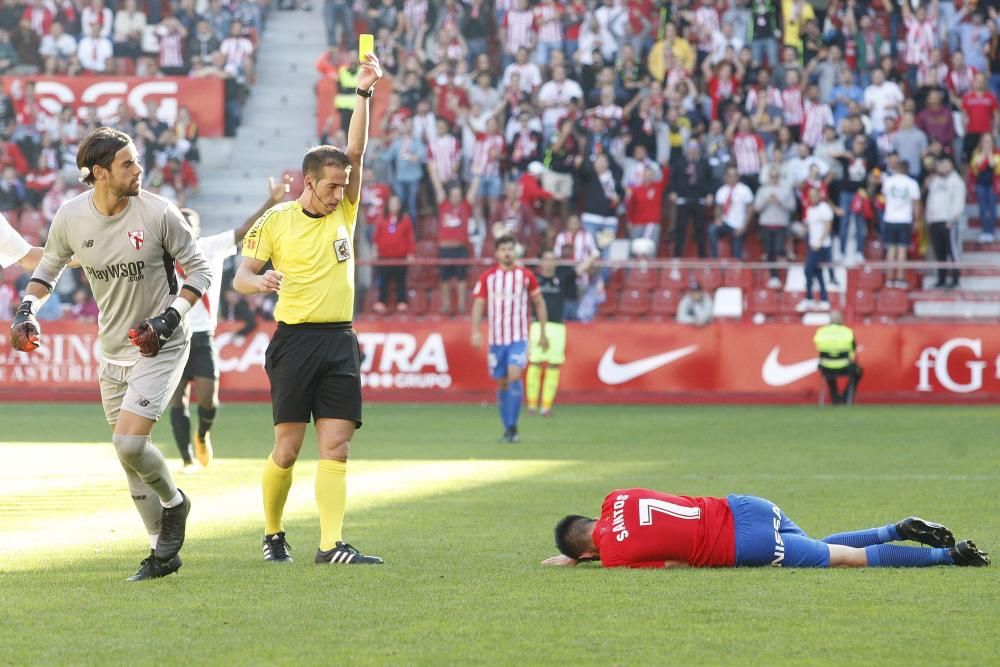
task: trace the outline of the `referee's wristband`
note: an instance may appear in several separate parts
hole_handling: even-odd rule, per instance
[[[371,98],[373,94],[373,89],[366,91],[361,90],[360,88],[356,88],[356,95],[366,98]]]

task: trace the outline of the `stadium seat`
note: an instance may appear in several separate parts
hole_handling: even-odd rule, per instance
[[[688,270],[675,267],[676,268],[665,269],[660,272],[660,278],[659,287],[667,290],[679,291],[687,288],[689,281],[689,274]]]
[[[760,313],[766,315],[775,315],[779,313],[780,307],[780,294],[774,290],[766,289],[756,289],[751,292],[748,307],[752,314]]]
[[[597,311],[597,317],[606,319],[615,317],[618,313],[618,296],[617,292],[607,291],[605,301],[598,306]]]
[[[741,318],[743,314],[743,289],[736,287],[720,287],[714,291],[713,300],[713,316],[717,318]]]
[[[854,312],[860,315],[870,315],[875,312],[875,296],[870,290],[860,289],[854,292]]]
[[[723,281],[722,269],[715,267],[705,267],[696,269],[691,272],[691,279],[697,280],[703,290],[711,292],[721,286]]]
[[[884,289],[879,294],[876,304],[876,313],[881,316],[890,317],[898,317],[907,314],[910,308],[909,299],[907,292],[901,289]]]
[[[866,241],[864,251],[864,257],[869,260],[877,261],[882,259],[884,255],[884,247],[881,241],[876,238],[871,238]]]
[[[739,266],[730,266],[724,269],[722,286],[733,287],[738,287],[746,291],[752,289],[753,275],[753,271]]]
[[[642,266],[638,267],[629,269],[625,277],[625,284],[629,289],[648,290],[655,288],[660,280],[659,269]]]
[[[664,318],[673,318],[676,314],[677,309],[681,296],[680,290],[662,289],[654,290],[651,305],[650,312],[652,315]]]
[[[884,283],[884,274],[882,270],[874,269],[868,266],[864,266],[857,270],[857,288],[873,291],[880,289]]]
[[[799,292],[783,292],[778,304],[778,314],[798,317],[798,313],[796,309],[797,305],[804,297],[803,293]]]
[[[606,283],[606,287],[609,293],[618,291],[623,288],[625,283],[624,276],[624,269],[616,269],[612,271]]]
[[[422,289],[414,289],[410,288],[407,294],[407,303],[409,308],[408,312],[414,316],[423,316],[428,312],[429,306],[429,300],[426,291]]]
[[[627,289],[621,293],[618,308],[619,314],[631,317],[642,317],[648,314],[650,309],[650,294],[648,290]]]

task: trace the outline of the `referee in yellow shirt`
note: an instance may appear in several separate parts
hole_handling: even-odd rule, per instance
[[[272,207],[254,225],[243,240],[243,261],[234,279],[234,289],[244,294],[275,292],[279,295],[275,312],[278,328],[266,352],[265,367],[270,383],[275,434],[273,451],[265,463],[262,486],[265,521],[263,552],[265,561],[289,563],[292,559],[281,521],[292,478],[292,469],[297,459],[309,420],[314,418],[319,450],[315,489],[321,529],[320,544],[314,560],[326,564],[382,564],[380,557],[364,555],[341,538],[346,504],[346,466],[351,438],[362,423],[359,346],[352,325],[355,286],[353,241],[369,122],[369,100],[382,71],[375,55],[368,55],[360,65],[356,101],[349,125],[347,151],[328,145],[311,148],[303,158],[304,191],[297,200]],[[260,273],[269,260],[275,268]]]

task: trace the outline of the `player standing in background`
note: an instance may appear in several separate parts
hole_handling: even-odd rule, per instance
[[[952,532],[944,526],[913,517],[880,527],[830,535],[820,540],[810,538],[772,502],[755,496],[730,494],[726,498],[678,496],[640,488],[613,490],[604,500],[600,520],[571,514],[560,521],[555,528],[556,545],[561,554],[544,560],[543,565],[574,565],[582,561],[600,560],[603,567],[656,568],[695,567],[917,567],[937,565],[988,566],[991,560],[970,541],[956,543]],[[886,542],[912,540],[933,548],[893,546]]]
[[[217,327],[221,288],[225,259],[236,254],[236,244],[241,243],[247,231],[270,207],[282,201],[289,190],[291,178],[287,177],[278,185],[273,178],[269,179],[269,196],[266,202],[238,228],[206,237],[200,236],[201,227],[199,214],[191,208],[182,208],[181,212],[191,226],[200,249],[211,267],[211,287],[195,304],[189,317],[192,332],[190,353],[180,381],[170,401],[170,420],[175,441],[182,458],[185,472],[195,470],[192,453],[202,466],[208,466],[214,455],[209,433],[218,410],[218,382],[217,353],[214,340],[214,333]],[[198,398],[198,427],[192,438],[190,412],[190,386],[192,382]],[[178,272],[183,279],[183,270],[179,268]]]
[[[5,269],[18,263],[25,271],[33,271],[41,259],[43,251],[41,247],[34,247],[27,243],[9,223],[4,216],[0,213],[0,269]]]
[[[314,417],[319,453],[315,485],[321,530],[320,545],[313,562],[337,564],[381,564],[382,558],[364,555],[341,538],[346,505],[346,470],[351,438],[362,423],[359,345],[351,324],[354,308],[354,237],[362,178],[363,160],[368,138],[369,100],[382,73],[377,57],[370,55],[360,65],[353,113],[349,122],[347,152],[329,145],[310,149],[303,158],[302,169],[305,187],[299,199],[273,207],[258,220],[243,240],[243,260],[232,285],[242,294],[279,293],[275,314],[278,326],[265,355],[265,368],[270,381],[274,425],[274,447],[264,466],[262,486],[265,521],[263,552],[265,561],[288,563],[292,560],[282,523],[283,510],[292,481],[292,469],[300,452],[307,424]],[[258,274],[270,260],[275,269]]]
[[[32,277],[10,330],[12,347],[27,353],[39,348],[41,331],[34,314],[52,290],[74,253],[88,276],[99,310],[99,331],[103,360],[99,380],[104,411],[113,431],[112,441],[127,477],[131,494],[149,535],[151,551],[131,580],[158,578],[176,571],[181,565],[180,554],[191,501],[175,486],[163,455],[150,441],[150,433],[179,379],[188,355],[190,332],[184,316],[209,288],[210,269],[180,211],[166,199],[141,190],[142,169],[135,145],[127,134],[102,126],[81,142],[76,158],[82,181],[95,187],[62,204],[53,219],[42,259]],[[186,284],[178,290],[175,259],[188,275]]]
[[[541,326],[538,342],[540,350],[547,350],[549,345],[545,327],[548,317],[545,303],[535,275],[528,269],[515,265],[515,238],[506,234],[495,241],[496,265],[482,273],[474,289],[471,344],[478,349],[482,344],[480,325],[484,310],[488,313],[488,364],[490,375],[498,382],[497,403],[504,431],[501,441],[509,443],[519,442],[517,425],[523,393],[521,374],[527,363],[529,297],[535,308],[537,319]]]
[[[539,320],[532,322],[529,328],[529,345],[528,366],[525,379],[528,411],[533,415],[541,405],[540,416],[550,416],[558,388],[561,365],[565,363],[566,340],[566,327],[562,320],[568,290],[575,290],[575,271],[572,267],[566,267],[569,275],[557,276],[554,253],[548,250],[542,253],[537,279],[546,308],[547,320],[544,329],[549,344],[546,350],[539,345],[543,326]]]

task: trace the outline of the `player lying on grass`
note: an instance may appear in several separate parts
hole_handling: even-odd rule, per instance
[[[937,565],[986,566],[991,563],[987,553],[980,551],[972,541],[955,542],[952,532],[943,525],[912,517],[881,527],[830,535],[820,540],[809,537],[773,503],[760,497],[733,494],[724,498],[676,496],[647,489],[637,488],[615,490],[605,498],[599,520],[571,514],[556,525],[555,538],[560,554],[544,560],[542,565],[571,566],[580,562],[599,560],[604,567],[658,568],[687,567],[748,567],[761,566],[808,567],[916,567]],[[915,541],[933,548],[890,545],[885,543],[903,540]]]

